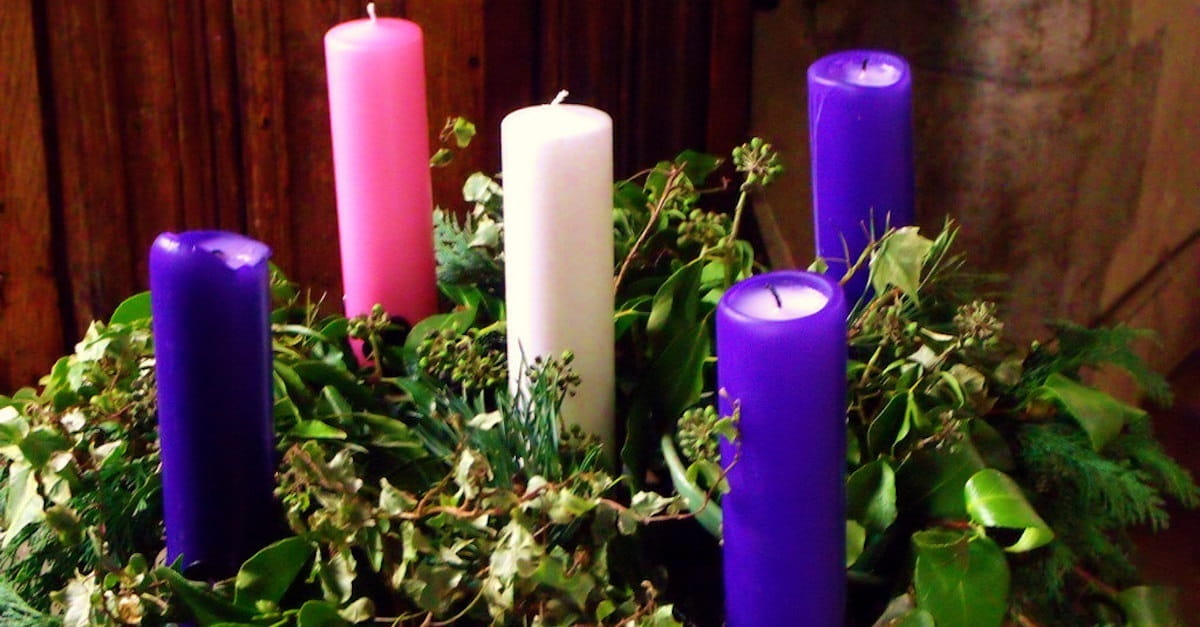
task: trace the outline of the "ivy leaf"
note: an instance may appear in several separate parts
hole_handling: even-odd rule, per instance
[[[351,625],[339,615],[337,607],[329,602],[311,600],[305,602],[301,607],[297,615],[297,627],[341,627]]]
[[[899,443],[908,435],[911,425],[906,408],[909,403],[908,395],[898,395],[893,396],[870,424],[867,438],[869,451],[874,457],[891,453],[895,444]]]
[[[6,488],[7,496],[4,513],[6,523],[2,542],[0,546],[7,546],[20,532],[25,526],[41,520],[44,514],[44,502],[37,488],[37,479],[32,467],[27,462],[12,462],[8,468],[8,480]]]
[[[914,534],[913,539],[917,554],[913,583],[919,608],[930,613],[938,627],[998,627],[1002,624],[1007,611],[1010,574],[1004,554],[994,542],[985,537],[972,537],[966,533],[940,530],[926,530]]]
[[[343,440],[347,438],[347,433],[344,431],[318,420],[300,420],[295,425],[288,433],[291,437],[299,439],[330,439]]]
[[[908,226],[897,229],[882,239],[870,262],[870,284],[877,294],[883,294],[889,286],[895,286],[915,301],[919,301],[918,292],[920,281],[920,273],[926,257],[932,246],[932,241],[920,235],[918,227]]]
[[[654,295],[646,330],[652,335],[670,334],[670,330],[693,326],[699,316],[699,288],[703,269],[702,260],[696,260],[679,268],[666,279]]]
[[[695,513],[697,522],[706,530],[716,538],[721,538],[722,528],[723,512],[718,504],[694,483],[688,479],[687,472],[673,442],[671,434],[663,434],[660,443],[660,448],[669,471],[677,493],[683,498],[689,510]]]
[[[429,167],[443,167],[452,162],[454,156],[452,151],[447,148],[439,148],[429,160]]]
[[[1024,530],[1015,544],[1005,548],[1011,552],[1023,552],[1043,546],[1054,538],[1054,533],[1028,502],[1017,483],[1007,475],[993,467],[976,472],[964,485],[964,493],[967,511],[973,522],[984,526]]]
[[[462,117],[456,117],[453,121],[452,132],[456,145],[459,149],[468,147],[472,139],[476,134],[476,126],[468,120]]]
[[[879,459],[861,467],[851,474],[846,482],[848,518],[862,523],[865,528],[873,532],[882,532],[894,522],[897,516],[895,472],[885,459]]]
[[[150,291],[143,291],[122,301],[115,309],[109,321],[109,325],[128,324],[149,319],[151,315]]]
[[[709,175],[721,166],[723,160],[715,156],[691,150],[685,150],[676,157],[675,164],[682,167],[684,173],[694,187],[702,185]]]
[[[866,529],[860,524],[853,520],[847,520],[845,541],[846,549],[845,566],[848,568],[856,562],[861,555],[865,547],[866,537]]]
[[[897,482],[903,502],[914,504],[923,503],[927,515],[937,518],[960,519],[967,515],[963,492],[963,487],[968,479],[986,466],[970,439],[962,438],[941,449],[924,448],[916,452],[898,468]]]
[[[257,601],[269,601],[277,605],[301,571],[315,553],[315,548],[312,543],[300,537],[291,537],[274,543],[260,550],[242,565],[236,576],[234,604],[253,610]]]
[[[1182,625],[1177,612],[1177,593],[1176,589],[1160,586],[1137,586],[1123,589],[1115,598],[1125,615],[1126,624],[1132,627],[1162,627]]]
[[[191,612],[200,624],[207,625],[225,622],[248,623],[253,619],[255,612],[234,604],[205,585],[188,580],[180,572],[168,567],[160,567],[154,571],[155,578],[168,584],[175,595]]]
[[[293,369],[302,379],[314,384],[334,386],[344,396],[352,401],[356,406],[367,407],[377,405],[377,399],[345,369],[317,360],[305,360],[293,364]]]
[[[989,424],[985,419],[970,419],[967,428],[973,443],[987,466],[996,468],[1002,471],[1011,472],[1016,466],[1009,443],[1002,434]]]
[[[1059,373],[1054,373],[1047,378],[1045,384],[1034,393],[1035,397],[1053,401],[1065,412],[1075,419],[1088,436],[1094,450],[1100,451],[1119,434],[1127,422],[1143,418],[1146,414],[1143,410],[1124,404],[1105,393],[1077,382]]]

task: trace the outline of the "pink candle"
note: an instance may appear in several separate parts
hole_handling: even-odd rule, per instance
[[[329,30],[325,37],[326,58],[345,308],[348,317],[368,312],[378,302],[391,314],[413,323],[437,311],[437,297],[432,236],[432,197],[429,164],[429,147],[422,31],[416,24],[402,19],[376,18],[370,6],[371,18],[342,23]]]

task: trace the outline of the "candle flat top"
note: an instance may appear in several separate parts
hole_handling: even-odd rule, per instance
[[[795,270],[781,270],[748,278],[739,282],[724,293],[718,306],[727,314],[751,322],[780,322],[800,319],[821,314],[831,307],[839,307],[842,300],[842,288],[830,277],[814,273]]]
[[[522,108],[507,115],[502,122],[502,134],[509,134],[543,138],[578,135],[586,135],[598,132],[611,132],[612,120],[607,113],[596,108],[575,104],[548,104]]]
[[[910,69],[904,58],[891,53],[871,50],[850,50],[825,56],[809,67],[809,79],[826,84],[870,88],[889,88],[909,81]]]
[[[764,284],[744,291],[730,304],[734,309],[749,317],[770,320],[787,320],[807,317],[823,309],[830,299],[824,294],[809,286],[789,284],[780,285]]]
[[[261,242],[239,234],[222,231],[187,231],[178,234],[169,232],[160,234],[153,245],[169,253],[184,254],[193,254],[198,251],[203,251],[208,253],[232,270],[265,262],[270,256],[270,248]]]
[[[422,31],[416,23],[404,19],[380,17],[375,19],[364,18],[341,23],[328,30],[325,36],[325,46],[348,49],[361,49],[377,46],[393,46],[420,45],[422,41]]]

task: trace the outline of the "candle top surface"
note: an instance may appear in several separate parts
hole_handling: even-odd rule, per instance
[[[325,36],[326,46],[347,49],[364,49],[381,46],[399,46],[420,44],[422,40],[422,32],[418,24],[401,18],[380,17],[375,19],[364,18],[341,23],[329,29]]]
[[[817,83],[866,88],[888,88],[904,83],[910,82],[910,67],[903,57],[888,52],[869,50],[850,50],[827,55],[811,65],[808,72],[809,79]]]
[[[208,230],[210,231],[186,231],[178,234],[170,232],[159,234],[154,243],[155,247],[167,253],[186,254],[193,254],[198,251],[206,252],[232,270],[247,266],[253,266],[264,262],[270,257],[271,251],[266,244],[239,234],[222,231]]]
[[[576,135],[584,135],[612,130],[612,119],[606,112],[589,106],[574,104],[546,104],[522,108],[507,115],[501,123],[502,133],[513,133],[528,137],[556,137]]]
[[[829,279],[821,275],[797,271],[779,271],[749,278],[733,286],[721,297],[721,304],[730,311],[750,320],[783,321],[805,318],[827,309],[831,302],[840,297],[840,288]]]

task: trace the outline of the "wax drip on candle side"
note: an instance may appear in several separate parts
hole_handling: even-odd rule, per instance
[[[562,103],[566,98],[569,94],[568,90],[563,89],[559,91],[552,101],[549,103],[552,105],[557,105]]]
[[[366,8],[369,18],[374,23],[377,19],[376,9],[374,2],[368,2]]]

